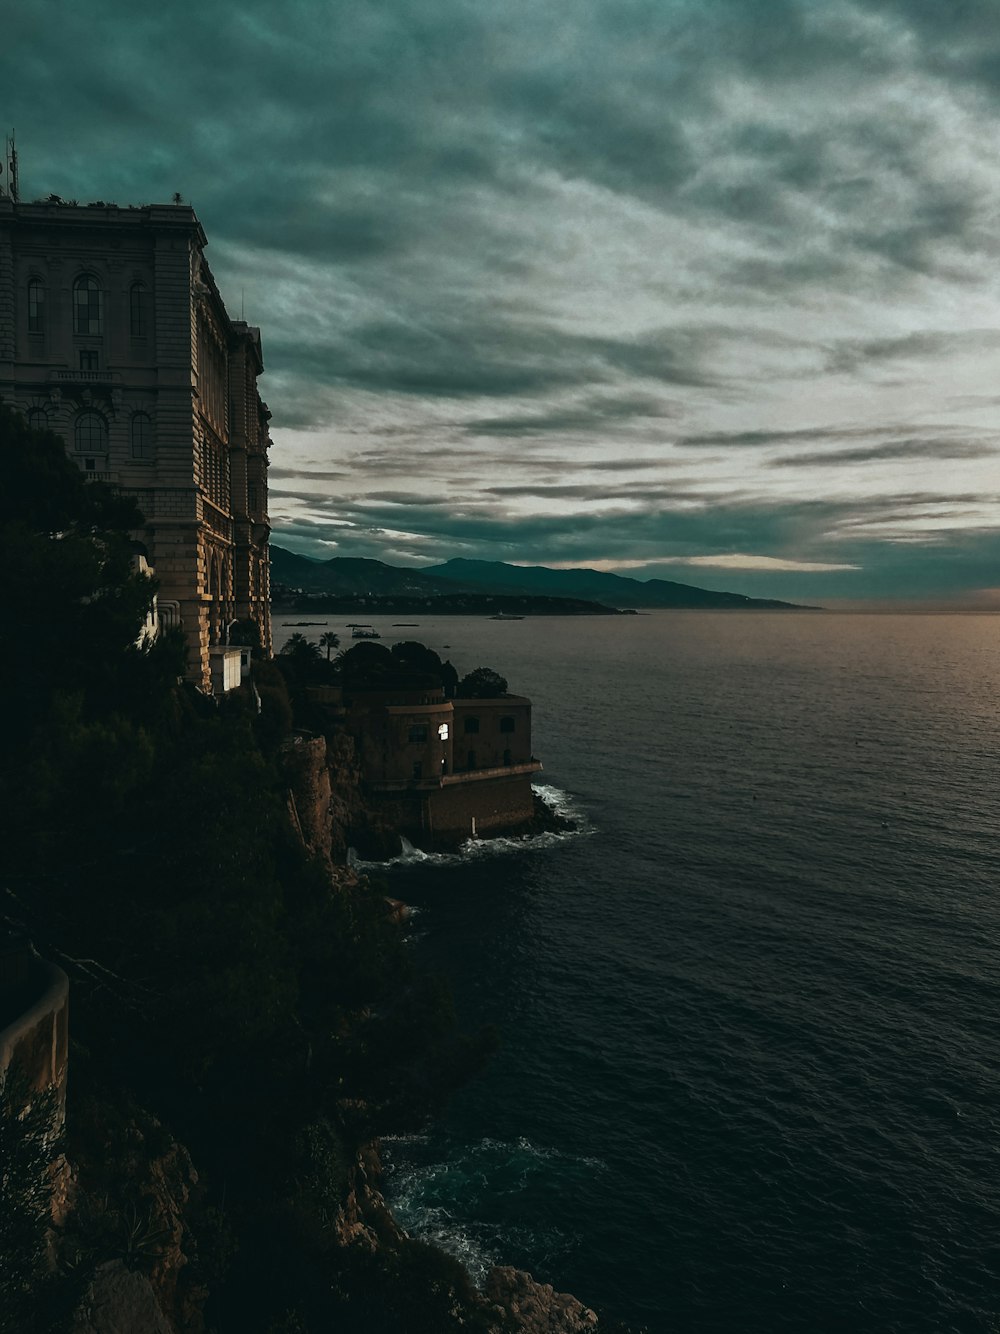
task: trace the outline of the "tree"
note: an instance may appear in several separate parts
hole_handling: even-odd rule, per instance
[[[339,646],[339,636],[330,630],[320,635],[319,644],[326,649],[326,659],[328,663],[331,658],[331,651]]]
[[[406,671],[440,677],[442,669],[442,662],[438,654],[420,642],[414,641],[403,641],[394,644],[391,649],[392,658],[397,667]]]
[[[156,590],[156,582],[132,569],[136,545],[129,534],[144,522],[133,501],[100,482],[90,482],[66,454],[64,442],[54,432],[30,430],[22,417],[0,401],[0,466],[6,483],[0,496],[0,564],[5,576],[4,615],[0,624],[0,691],[19,702],[8,718],[8,734],[29,730],[53,690],[80,692],[89,707],[142,696],[142,679],[151,664],[159,671],[169,657],[168,677],[180,675],[185,668],[175,640],[139,649],[137,639]]]
[[[301,632],[295,632],[285,643],[280,651],[281,655],[289,658],[299,666],[308,666],[320,659],[319,645],[314,641],[310,641]]]
[[[458,684],[456,693],[458,698],[493,698],[507,695],[508,684],[506,679],[490,668],[480,667],[465,676]]]

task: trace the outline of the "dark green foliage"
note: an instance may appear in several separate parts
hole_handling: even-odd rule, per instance
[[[155,591],[155,582],[131,569],[134,546],[128,531],[142,522],[134,503],[99,483],[89,483],[67,457],[61,440],[52,433],[30,432],[20,417],[0,402],[0,462],[5,482],[0,503],[0,565],[5,571],[7,592],[0,630],[0,684],[8,698],[18,698],[19,707],[5,725],[23,735],[51,692],[69,682],[97,705],[109,706],[123,697],[140,697],[146,672],[176,676],[183,668],[174,643],[140,651],[135,644]]]
[[[57,1280],[47,1265],[47,1234],[51,1223],[52,1169],[60,1151],[58,1104],[55,1090],[32,1091],[15,1066],[0,1083],[0,1331],[4,1334],[26,1334],[47,1329],[59,1296]]]
[[[494,698],[506,695],[508,686],[507,680],[490,668],[480,667],[465,676],[458,684],[456,693],[459,698]]]
[[[442,669],[442,662],[438,654],[421,643],[414,641],[403,641],[393,645],[390,650],[394,663],[403,670],[439,677]]]
[[[288,657],[297,665],[311,666],[319,660],[320,652],[318,644],[314,641],[309,640],[300,632],[296,632],[285,642],[280,651],[282,655]]]
[[[362,641],[348,649],[340,656],[338,664],[345,686],[358,686],[375,682],[388,677],[394,668],[391,652],[385,645],[368,641]]]

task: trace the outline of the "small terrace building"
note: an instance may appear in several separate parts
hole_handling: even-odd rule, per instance
[[[487,699],[449,699],[441,686],[402,688],[356,689],[345,693],[347,730],[354,736],[366,789],[387,820],[411,840],[427,847],[452,845],[471,836],[528,828],[534,816],[532,777],[543,768],[531,750],[531,701],[521,696],[509,696]]]

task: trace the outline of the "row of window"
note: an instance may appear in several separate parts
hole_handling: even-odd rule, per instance
[[[106,419],[99,413],[92,410],[85,410],[76,417],[74,424],[74,445],[76,450],[82,453],[106,453],[108,446],[108,429]],[[136,412],[131,417],[129,426],[132,458],[143,460],[153,458],[153,440],[152,421],[148,413]],[[34,430],[49,430],[48,416],[44,409],[34,408],[28,411],[28,424]]]
[[[427,724],[414,724],[409,729],[409,742],[414,743],[427,742],[429,732]],[[480,718],[473,716],[465,716],[464,721],[464,734],[478,734],[480,730]],[[499,732],[504,733],[513,733],[516,729],[516,719],[511,716],[502,716],[499,721]],[[447,739],[447,725],[443,725],[446,733],[442,739]]]
[[[103,323],[104,293],[96,279],[90,275],[82,275],[74,281],[72,292],[73,326],[74,335],[103,336]],[[129,311],[130,335],[134,338],[145,337],[149,331],[149,311],[148,290],[143,282],[134,282],[129,289]],[[28,329],[30,333],[45,333],[46,289],[40,279],[32,278],[28,284]]]

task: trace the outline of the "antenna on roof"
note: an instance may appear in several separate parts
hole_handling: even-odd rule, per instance
[[[10,135],[6,136],[4,159],[7,168],[8,178],[7,192],[14,202],[19,202],[18,160],[15,142],[15,134],[12,128]]]

